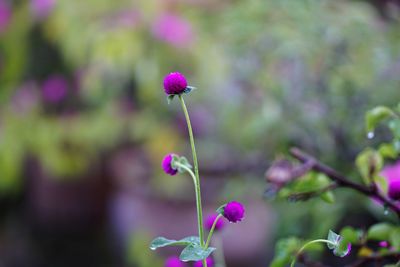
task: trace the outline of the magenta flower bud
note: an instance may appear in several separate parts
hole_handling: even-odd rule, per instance
[[[223,211],[223,216],[229,221],[235,223],[241,221],[244,217],[245,210],[244,206],[241,203],[234,201],[227,203]]]
[[[205,227],[207,230],[211,230],[213,224],[218,215],[219,214],[212,214],[207,217],[205,221]],[[224,221],[220,218],[219,218],[215,226],[214,230],[221,230],[224,226]]]
[[[68,90],[68,83],[66,79],[63,76],[59,75],[54,75],[50,77],[43,83],[42,90],[44,99],[48,102],[53,103],[57,103],[61,101],[67,96]]]
[[[185,76],[178,72],[174,72],[167,75],[164,79],[163,86],[164,84],[164,90],[167,95],[169,95],[180,94],[184,92],[187,87],[187,81],[185,77]]]
[[[179,258],[175,256],[172,256],[168,258],[167,259],[165,262],[164,267],[184,267],[184,263],[183,262],[179,260]]]
[[[191,25],[188,21],[181,17],[173,14],[164,14],[157,18],[154,23],[152,28],[152,32],[155,38],[159,40],[167,43],[179,49],[188,48],[193,42],[194,33]]]
[[[177,169],[172,168],[171,164],[174,154],[171,153],[171,154],[166,155],[162,161],[162,167],[165,173],[169,174],[170,175],[176,175],[178,171]]]
[[[208,267],[212,267],[214,266],[214,262],[211,257],[207,257],[209,258],[206,258],[207,265]],[[202,261],[196,261],[193,266],[194,267],[203,267]]]
[[[379,246],[385,248],[389,247],[389,243],[386,241],[380,241],[379,244]]]
[[[398,179],[390,181],[389,185],[388,194],[389,197],[394,200],[400,200],[400,179]]]

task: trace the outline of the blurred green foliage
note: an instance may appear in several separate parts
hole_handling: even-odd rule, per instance
[[[51,176],[67,180],[86,172],[99,161],[102,154],[122,144],[133,144],[142,146],[155,172],[151,185],[159,192],[167,191],[170,197],[183,190],[176,185],[173,193],[166,184],[178,184],[158,177],[159,163],[164,154],[171,151],[183,151],[186,147],[180,144],[181,131],[176,123],[179,119],[177,105],[168,106],[162,90],[162,78],[170,71],[180,71],[187,76],[190,84],[199,88],[188,98],[188,105],[193,108],[202,107],[208,112],[202,115],[206,123],[199,122],[200,126],[213,128],[199,139],[200,162],[207,162],[207,157],[233,159],[255,154],[269,162],[278,151],[284,151],[293,144],[300,146],[323,161],[349,171],[357,154],[368,144],[388,139],[386,130],[378,137],[368,141],[363,127],[365,110],[378,105],[394,106],[399,100],[399,76],[400,34],[399,19],[394,6],[389,18],[384,18],[366,1],[292,0],[205,1],[119,0],[56,1],[54,8],[47,16],[39,17],[33,13],[31,0],[9,1],[13,15],[7,29],[0,33],[0,194],[6,196],[20,192],[24,182],[23,171],[24,161],[28,155],[37,158]],[[309,230],[313,236],[322,234],[334,224],[338,218],[323,219],[328,213],[337,214],[347,207],[340,205],[328,211],[325,203],[312,203],[307,207],[311,214],[308,219],[296,208],[281,216],[285,221],[277,235]],[[60,74],[68,80],[68,97],[57,103],[49,103],[44,100],[43,83],[54,74]],[[190,29],[190,39],[177,44],[157,34],[160,17],[171,15],[179,18],[182,25],[168,27],[165,34],[174,35],[181,27]],[[27,83],[33,83],[36,100],[27,108],[18,104],[18,95]],[[221,192],[241,194],[243,182],[227,183]],[[398,143],[390,143],[375,149],[384,157],[394,156],[393,147]],[[301,223],[293,228],[286,223],[301,217]],[[326,194],[320,197],[332,203],[335,196]],[[313,186],[318,188],[326,185],[322,178]],[[391,130],[399,132],[399,124],[391,123]]]

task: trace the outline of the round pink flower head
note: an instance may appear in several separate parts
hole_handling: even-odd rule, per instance
[[[235,223],[241,221],[244,217],[245,210],[244,206],[241,203],[234,201],[227,203],[223,211],[223,216],[229,221]]]
[[[164,84],[164,90],[167,95],[169,95],[180,94],[184,92],[187,87],[187,81],[184,75],[178,72],[174,72],[167,75],[164,79],[163,86]]]
[[[379,244],[380,247],[385,247],[383,248],[389,247],[389,243],[386,241],[380,241]]]
[[[207,257],[209,258],[206,258],[207,265],[208,267],[212,267],[214,266],[214,262],[211,257]],[[202,261],[200,260],[201,261],[196,261],[193,266],[194,267],[203,267]]]
[[[396,179],[398,180],[394,180],[390,181],[389,185],[388,194],[389,197],[394,200],[400,200],[400,179]]]
[[[219,214],[212,214],[207,217],[205,221],[205,226],[207,230],[211,230],[213,224],[218,215]],[[220,217],[217,221],[214,229],[217,230],[221,230],[224,226],[224,222]]]
[[[177,169],[172,168],[171,164],[174,154],[170,153],[172,154],[167,154],[162,161],[162,167],[165,173],[166,173],[170,175],[176,175],[178,171]]]
[[[53,75],[48,78],[43,84],[42,89],[44,99],[48,102],[55,103],[57,103],[63,100],[66,96],[68,92],[68,83],[66,79],[63,76],[59,75]]]
[[[181,17],[177,16],[173,14],[164,14],[157,19],[153,25],[152,30],[153,35],[158,39],[171,45],[177,48],[186,48],[190,46],[193,42],[193,38],[194,34],[193,32],[192,25],[188,21]]]
[[[165,262],[164,267],[184,267],[184,263],[183,262],[179,260],[179,258],[175,256],[172,256],[168,258],[167,259]]]

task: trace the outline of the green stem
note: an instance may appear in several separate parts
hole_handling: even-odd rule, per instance
[[[193,180],[195,187],[196,185],[196,179],[195,175],[191,169],[185,165],[182,164],[178,162],[175,163],[176,166],[184,169],[189,173]]]
[[[200,181],[199,174],[197,157],[194,140],[192,128],[189,115],[183,98],[182,95],[179,95],[179,99],[185,116],[189,134],[189,136],[192,152],[194,168],[195,180],[196,203],[197,211],[198,225],[198,229],[200,241],[200,245],[204,248],[204,231],[203,226],[202,205],[201,200]],[[207,267],[207,265],[206,260],[203,260],[203,267]]]
[[[302,246],[298,252],[296,254],[294,258],[291,263],[290,267],[294,267],[295,265],[295,263],[298,257],[307,246],[316,243],[322,243],[331,244],[335,246],[336,244],[328,240],[322,239],[318,239],[309,242]]]
[[[218,221],[222,216],[223,215],[219,214],[218,215],[215,219],[213,223],[209,233],[208,236],[205,246],[205,248],[208,248],[211,238],[215,229],[215,227]]]

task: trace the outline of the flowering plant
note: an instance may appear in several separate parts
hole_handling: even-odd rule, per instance
[[[178,260],[176,257],[170,258],[166,261],[166,266],[181,266],[180,261],[186,262],[189,261],[195,261],[194,266],[210,267],[215,263],[210,256],[212,252],[217,249],[209,246],[211,239],[215,230],[219,230],[223,227],[223,223],[220,219],[224,217],[230,222],[235,223],[241,221],[244,217],[245,210],[243,205],[239,202],[233,201],[223,205],[217,209],[217,214],[207,218],[206,223],[206,227],[209,232],[207,238],[205,239],[204,231],[200,181],[199,171],[194,139],[190,118],[186,105],[183,98],[183,94],[188,94],[195,88],[188,85],[187,81],[184,75],[178,72],[174,72],[167,75],[164,80],[164,90],[167,95],[168,102],[172,101],[176,95],[179,98],[185,117],[188,129],[191,148],[192,152],[194,171],[192,171],[192,166],[186,158],[173,153],[166,155],[162,161],[162,167],[165,173],[169,175],[175,175],[179,173],[188,173],[193,180],[195,191],[198,228],[198,236],[191,236],[183,238],[179,240],[173,240],[162,237],[158,237],[153,240],[150,245],[150,249],[154,250],[161,247],[170,246],[184,246]],[[223,266],[223,258],[219,264]]]
[[[321,162],[297,148],[291,149],[290,154],[301,163],[296,165],[292,160],[282,159],[275,162],[266,172],[267,187],[267,196],[275,196],[293,201],[303,201],[315,198],[319,198],[329,203],[334,203],[335,199],[333,191],[339,188],[349,188],[369,198],[369,203],[382,205],[384,217],[381,222],[360,229],[347,226],[340,231],[340,235],[330,231],[327,239],[321,239],[313,240],[304,244],[296,238],[281,240],[276,247],[280,251],[275,256],[272,267],[283,267],[290,263],[292,267],[298,259],[308,266],[321,265],[311,261],[305,256],[304,252],[313,250],[312,244],[319,243],[326,243],[336,256],[344,257],[350,253],[352,246],[357,249],[357,261],[350,266],[367,266],[371,263],[375,263],[381,266],[400,266],[400,228],[399,224],[400,214],[400,173],[396,165],[388,167],[384,167],[385,160],[394,160],[398,158],[400,151],[400,104],[396,109],[380,106],[374,108],[366,113],[365,120],[368,140],[375,137],[375,129],[379,127],[381,122],[386,122],[392,134],[392,142],[380,143],[377,149],[369,147],[358,154],[355,162],[360,178],[359,183]]]

